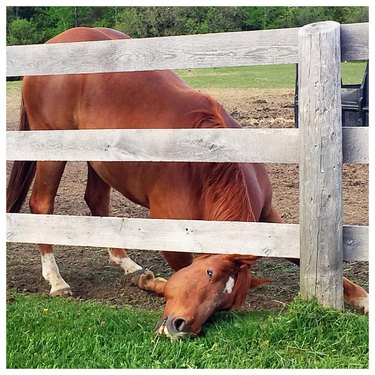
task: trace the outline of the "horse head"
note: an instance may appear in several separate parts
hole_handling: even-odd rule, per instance
[[[162,317],[157,324],[156,331],[171,338],[175,338],[198,335],[207,319],[215,312],[220,310],[237,309],[244,303],[248,290],[268,281],[268,279],[255,279],[249,271],[258,257],[247,255],[203,255],[195,259],[191,265],[176,272],[166,283],[164,287],[164,296],[166,300],[166,306]]]

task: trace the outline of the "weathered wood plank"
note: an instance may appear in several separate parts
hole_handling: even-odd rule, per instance
[[[123,247],[133,249],[173,251],[208,253],[249,253],[262,256],[278,256],[287,257],[298,255],[298,227],[290,224],[275,224],[236,222],[229,222],[147,219],[108,218],[73,216],[16,214],[7,214],[7,242],[47,243],[64,245],[114,247]]]
[[[290,29],[265,31],[225,33],[155,38],[90,42],[21,46],[7,47],[7,75],[65,74],[72,73],[112,72],[135,71],[165,69],[176,69],[267,64],[280,64],[286,62],[296,62],[297,52],[297,35],[296,30]]]
[[[7,160],[52,160],[85,161],[89,160],[104,161],[185,161],[196,162],[200,161],[227,162],[299,163],[298,129],[285,128],[287,129],[180,129],[176,130],[166,129],[116,130],[92,130],[7,132]],[[345,163],[368,163],[368,128],[343,128],[343,157]]]
[[[343,256],[344,260],[348,262],[359,261],[369,261],[369,228],[366,226],[343,226]]]
[[[114,247],[123,247],[131,249],[150,250],[172,250],[185,252],[224,253],[247,253],[262,256],[299,258],[299,224],[281,224],[259,223],[199,221],[180,220],[109,218],[78,216],[15,214],[7,214],[7,241],[21,243],[46,243],[75,246]],[[350,226],[344,226],[344,260],[351,261],[368,261],[368,227]]]
[[[342,129],[343,143],[342,147],[343,149],[343,163],[352,163],[369,164],[369,127],[345,127]]]
[[[27,160],[114,161],[118,160],[135,161],[179,161],[202,162],[206,161],[215,162],[298,162],[298,129],[149,129],[135,130],[94,130],[50,131],[35,131],[7,132],[7,160]]]
[[[70,43],[18,46],[7,46],[7,76],[70,74],[102,72],[142,71],[146,70],[244,66],[293,63],[297,63],[298,52],[297,43],[298,28],[225,33],[179,36],[156,38]],[[368,59],[368,24],[341,25],[343,29],[342,44],[342,60],[349,60]]]
[[[300,291],[303,298],[309,299],[313,297],[325,306],[330,306],[340,310],[343,308],[343,289],[342,285],[343,267],[343,243],[342,222],[343,218],[342,197],[342,131],[341,106],[340,25],[336,22],[329,21],[311,24],[299,29],[299,108],[300,150],[300,232],[301,254]]]
[[[340,29],[341,49],[341,61],[365,60],[369,59],[369,32],[368,23],[358,23],[356,24],[345,24],[341,25]]]

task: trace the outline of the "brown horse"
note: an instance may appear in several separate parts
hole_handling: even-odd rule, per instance
[[[20,130],[111,129],[167,128],[240,128],[239,124],[213,99],[190,88],[171,71],[151,71],[145,72],[89,74],[25,77],[23,83],[23,102]],[[266,168],[260,164],[214,163],[188,163],[102,162],[94,161],[88,163],[88,175],[85,199],[93,215],[109,216],[110,187],[114,188],[131,200],[150,209],[150,218],[282,222],[272,203],[272,191]],[[171,336],[199,333],[203,324],[214,311],[241,306],[249,289],[266,281],[254,279],[248,270],[256,260],[255,256],[221,255],[204,255],[193,260],[192,254],[174,252],[164,252],[165,259],[176,272],[168,282],[147,272],[136,279],[140,287],[166,296],[167,302],[166,308],[159,326],[159,331]],[[37,214],[53,214],[54,200],[66,162],[39,161],[35,162],[14,162],[7,191],[7,212],[18,212],[35,177],[30,203],[31,212]],[[66,295],[71,293],[70,287],[61,276],[54,258],[52,245],[39,244],[43,276],[51,285],[51,295]],[[90,41],[129,38],[124,34],[113,30],[101,28],[74,28],[55,37],[47,43]],[[367,293],[360,287],[344,279],[345,299],[353,305],[367,309]],[[122,267],[127,274],[143,269],[128,257],[124,249],[109,249],[111,259]]]

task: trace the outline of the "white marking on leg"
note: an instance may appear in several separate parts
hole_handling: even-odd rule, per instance
[[[360,298],[356,301],[356,306],[362,309],[363,309],[364,314],[368,314],[369,312],[369,299],[368,294],[367,296]]]
[[[109,254],[110,256],[110,260],[116,264],[122,267],[125,273],[125,275],[136,272],[137,271],[142,269],[143,268],[131,259],[132,258],[126,257],[120,257],[114,256],[110,249],[108,249]]]
[[[231,277],[230,276],[226,284],[223,292],[226,293],[231,294],[233,290],[234,284],[234,279]]]
[[[70,289],[70,287],[64,280],[61,276],[53,253],[48,253],[41,255],[42,269],[42,274],[45,279],[50,283],[51,287],[50,294],[51,294],[59,290],[66,289]]]
[[[121,262],[120,265],[124,270],[125,274],[130,274],[142,269],[143,268],[131,259],[129,258],[123,258],[119,261]]]

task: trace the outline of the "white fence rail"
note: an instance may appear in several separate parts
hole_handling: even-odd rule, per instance
[[[7,214],[7,240],[11,242],[28,243],[48,243],[60,245],[106,247],[120,247],[143,250],[175,251],[205,253],[225,253],[250,254],[267,257],[284,257],[299,258],[300,251],[299,240],[299,224],[281,224],[219,221],[182,220],[160,219],[137,219],[82,216],[46,215],[16,214]],[[368,261],[368,228],[359,226],[344,226],[343,245],[345,261]]]
[[[60,160],[75,161],[139,161],[216,162],[299,163],[299,130],[288,128],[276,129],[165,129],[107,130],[26,131],[7,132],[7,159],[12,160],[45,160],[56,161]],[[368,128],[343,128],[343,157],[345,163],[368,163]],[[24,145],[21,153],[19,148],[20,144]]]
[[[298,63],[298,28],[287,29],[195,35],[156,38],[117,40],[89,42],[66,43],[7,47],[7,76],[67,74],[107,72],[141,71],[148,70],[243,66]],[[342,60],[361,60],[368,59],[368,24],[350,24],[341,26]]]

